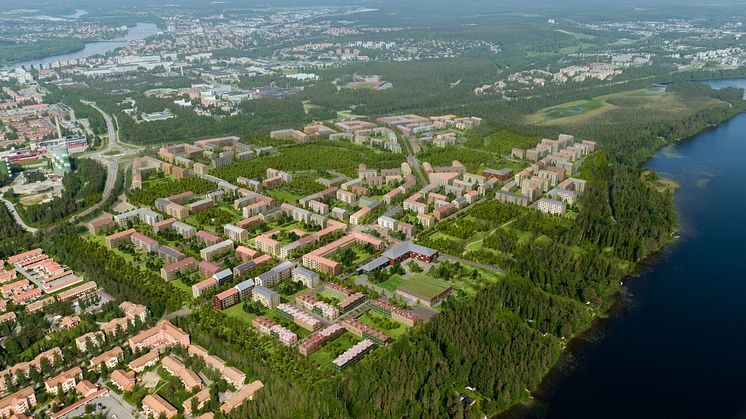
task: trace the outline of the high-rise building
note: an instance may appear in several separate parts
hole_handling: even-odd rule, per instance
[[[72,167],[70,158],[68,150],[64,144],[60,146],[55,146],[48,149],[52,163],[52,169],[55,174],[62,176],[72,171]]]

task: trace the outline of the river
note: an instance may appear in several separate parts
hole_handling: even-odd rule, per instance
[[[86,58],[95,55],[102,55],[121,47],[127,46],[129,41],[145,39],[147,37],[157,34],[159,30],[156,24],[150,23],[137,23],[136,26],[128,28],[127,34],[121,37],[111,39],[111,40],[91,42],[86,44],[84,48],[78,51],[66,54],[55,55],[42,58],[4,66],[3,65],[2,70],[11,70],[22,66],[27,68],[33,65],[37,67],[42,63],[45,67],[51,62]]]
[[[681,186],[676,196],[676,206],[681,222],[680,238],[646,264],[638,278],[629,279],[626,284],[631,294],[611,316],[591,331],[587,340],[572,343],[568,356],[550,375],[536,394],[532,403],[509,412],[507,417],[554,418],[746,418],[746,364],[743,357],[746,350],[746,276],[743,265],[746,259],[746,112],[716,127],[659,151],[646,165],[663,176],[676,180]],[[708,82],[715,88],[730,86],[746,88],[746,80]]]

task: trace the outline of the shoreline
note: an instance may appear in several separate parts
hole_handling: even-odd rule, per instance
[[[526,417],[531,407],[538,406],[534,394],[551,392],[552,388],[557,385],[557,381],[568,368],[574,368],[573,363],[583,351],[591,349],[594,342],[603,337],[599,335],[607,323],[615,317],[624,313],[623,308],[631,306],[635,303],[624,284],[629,281],[638,279],[642,273],[654,268],[657,263],[671,252],[679,238],[677,234],[681,229],[681,217],[677,210],[678,221],[675,229],[671,231],[668,240],[660,247],[641,260],[635,263],[629,274],[622,281],[616,290],[608,308],[594,315],[589,325],[577,335],[572,337],[562,349],[557,360],[551,368],[542,375],[540,384],[532,390],[527,389],[529,399],[515,404],[489,417],[493,419],[509,419]],[[642,174],[647,172],[656,174],[657,178],[654,182],[660,181],[673,189],[675,206],[676,194],[680,186],[676,181],[660,176],[653,170],[644,168],[647,163],[665,148],[677,145],[690,140],[733,119],[742,113],[746,113],[746,109],[741,109],[722,121],[708,126],[686,137],[668,141],[657,148],[642,162]],[[737,80],[733,78],[716,79],[717,80]]]

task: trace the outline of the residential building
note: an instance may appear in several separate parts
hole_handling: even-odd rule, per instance
[[[130,362],[128,366],[133,372],[139,373],[145,370],[145,369],[158,363],[160,359],[159,352],[153,349],[144,355]]]
[[[353,318],[349,317],[342,320],[341,324],[346,330],[355,335],[364,339],[368,339],[379,345],[383,345],[389,342],[392,339],[387,335],[372,327]]]
[[[76,346],[79,351],[83,352],[87,352],[89,342],[95,346],[100,346],[104,343],[105,339],[104,333],[101,331],[93,331],[80,336],[75,339]]]
[[[151,416],[155,418],[164,417],[168,419],[177,415],[178,414],[178,410],[164,399],[157,394],[149,394],[142,400],[143,414],[147,417]]]
[[[261,274],[254,279],[257,286],[261,286],[267,288],[273,287],[283,281],[290,278],[292,273],[293,263],[288,261],[285,261],[278,264],[278,265],[266,272]]]
[[[277,306],[277,309],[280,315],[294,322],[299,326],[310,331],[315,331],[321,326],[321,322],[319,320],[305,312],[289,304],[282,303]]]
[[[553,199],[547,198],[540,198],[537,203],[537,209],[542,212],[546,214],[556,215],[560,215],[565,213],[567,204],[565,202]]]
[[[234,287],[219,293],[213,297],[213,305],[214,309],[218,310],[222,310],[236,304],[240,301],[240,294],[239,290]]]
[[[181,329],[175,326],[169,320],[162,320],[155,326],[139,333],[135,336],[129,338],[128,343],[133,352],[142,348],[150,348],[162,346],[169,346],[173,345],[188,346],[190,342],[190,336]]]
[[[297,342],[297,335],[291,331],[284,327],[275,323],[271,320],[262,316],[257,316],[252,321],[252,325],[260,332],[275,338],[287,346],[291,346]]]
[[[340,371],[348,367],[361,359],[376,346],[374,342],[368,339],[364,339],[356,344],[332,361],[335,368]]]
[[[280,297],[277,293],[262,286],[255,286],[252,290],[252,301],[258,301],[266,307],[271,309],[277,306],[280,302]]]
[[[246,242],[249,237],[248,231],[244,229],[230,224],[224,225],[224,233],[227,237],[235,242]]]
[[[35,393],[33,387],[29,386],[22,389],[4,398],[0,399],[0,418],[11,418],[15,416],[21,419],[27,411],[30,415],[32,408],[37,404]]]
[[[82,374],[83,372],[81,368],[76,366],[69,370],[60,374],[55,377],[45,381],[45,392],[56,395],[59,389],[61,388],[62,392],[66,393],[75,389],[75,386],[78,380],[82,378]]]
[[[295,282],[299,282],[308,288],[313,288],[317,287],[320,283],[320,278],[319,274],[303,267],[296,267],[292,272],[292,280]]]
[[[228,239],[205,248],[200,251],[200,256],[203,260],[211,262],[212,261],[220,258],[234,251],[234,244],[232,240]]]
[[[165,371],[181,380],[186,389],[191,391],[196,388],[203,388],[203,383],[200,377],[193,371],[185,366],[183,362],[174,356],[168,355],[162,359],[162,366]]]
[[[269,237],[262,235],[255,237],[255,245],[259,251],[269,254],[274,256],[279,254],[281,247],[281,243],[278,241]]]
[[[335,323],[309,336],[298,345],[298,350],[302,355],[307,356],[315,352],[325,343],[335,339],[345,332],[345,330],[339,323]]]
[[[222,413],[226,414],[228,413],[248,400],[252,400],[254,395],[258,390],[262,389],[264,385],[261,381],[257,380],[244,386],[236,392],[229,396],[222,405],[220,409]]]
[[[160,270],[161,277],[165,280],[169,281],[175,279],[178,274],[187,275],[197,270],[198,264],[196,260],[192,257],[188,257],[177,262],[171,264],[164,267]]]
[[[97,371],[101,370],[102,365],[106,365],[107,368],[112,369],[116,367],[116,366],[123,357],[123,351],[121,347],[116,346],[112,349],[101,354],[91,359],[90,364],[91,368]]]
[[[87,225],[89,232],[94,235],[98,235],[108,231],[114,228],[115,224],[112,216],[106,215],[90,222]]]
[[[135,386],[136,382],[136,375],[134,371],[115,370],[111,374],[111,383],[121,391],[124,392],[128,392],[133,390]]]
[[[218,281],[213,277],[211,277],[192,285],[192,289],[193,297],[197,298],[203,294],[208,292],[218,287]]]
[[[421,321],[419,317],[415,313],[410,310],[402,309],[382,300],[375,300],[371,302],[371,309],[374,311],[402,324],[412,327]]]

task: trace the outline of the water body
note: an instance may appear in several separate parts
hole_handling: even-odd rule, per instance
[[[575,343],[566,362],[554,371],[538,392],[532,405],[509,413],[509,417],[560,418],[746,418],[746,363],[743,358],[746,348],[746,276],[744,269],[746,252],[746,112],[715,128],[709,129],[692,138],[660,151],[646,165],[681,184],[675,204],[681,221],[680,238],[647,264],[639,278],[626,280],[632,296],[609,319],[591,332],[590,342]],[[715,88],[730,86],[746,88],[746,80],[709,82]]]
[[[127,34],[121,37],[115,38],[110,40],[87,43],[84,48],[78,51],[66,54],[55,55],[5,66],[1,69],[6,70],[11,70],[20,67],[28,68],[33,65],[38,68],[41,63],[46,67],[50,62],[87,58],[96,55],[103,55],[118,48],[125,47],[131,41],[144,39],[159,32],[157,25],[152,23],[137,23],[134,27],[128,28]]]

